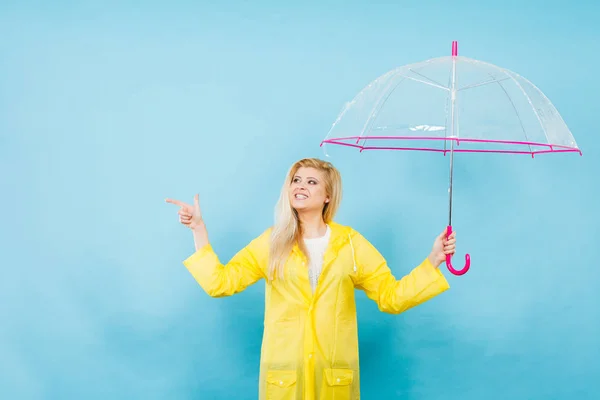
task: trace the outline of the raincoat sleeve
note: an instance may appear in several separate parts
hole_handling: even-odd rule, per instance
[[[224,297],[239,293],[262,278],[266,278],[266,264],[268,257],[269,236],[267,230],[237,253],[227,264],[222,264],[210,244],[203,247],[183,261],[184,265],[207,294],[212,297]]]
[[[355,250],[355,261],[357,265],[357,276],[355,282],[357,288],[365,291],[366,295],[376,303],[381,311],[392,314],[398,314],[423,303],[449,289],[449,284],[439,268],[435,268],[427,258],[407,275],[398,280],[394,277],[385,259],[373,245],[359,233],[354,232],[352,239]]]

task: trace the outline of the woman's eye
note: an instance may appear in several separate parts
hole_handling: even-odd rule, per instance
[[[313,180],[309,180],[309,183],[312,184],[317,184],[317,182]]]

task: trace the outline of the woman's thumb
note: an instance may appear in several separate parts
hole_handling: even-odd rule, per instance
[[[195,211],[199,216],[200,214],[199,197],[199,196],[197,193],[194,197],[194,207]]]

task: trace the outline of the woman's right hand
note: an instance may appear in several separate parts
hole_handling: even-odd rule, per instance
[[[168,203],[174,204],[180,207],[178,214],[179,214],[179,219],[182,224],[193,230],[204,225],[204,224],[199,204],[199,196],[197,193],[194,197],[194,205],[190,204],[176,200],[167,198],[166,201]]]

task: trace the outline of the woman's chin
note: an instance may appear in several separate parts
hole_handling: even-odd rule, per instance
[[[306,204],[305,202],[295,200],[297,201],[293,201],[291,205],[297,212],[301,212],[310,210],[311,209],[310,204]]]
[[[304,210],[306,209],[306,205],[302,204],[298,204],[294,202],[293,204],[292,202],[292,208],[297,211],[299,212]]]

